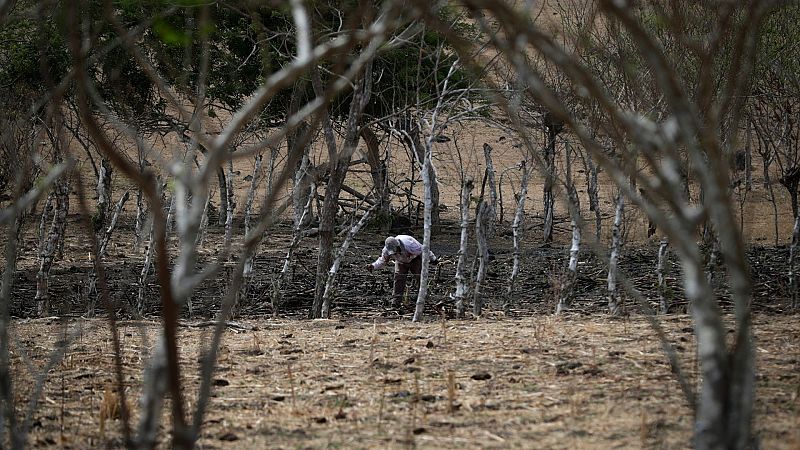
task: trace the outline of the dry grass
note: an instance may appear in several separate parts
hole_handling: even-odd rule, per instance
[[[244,330],[229,329],[223,344],[210,409],[205,419],[202,448],[574,448],[689,448],[693,420],[652,332],[640,316],[618,321],[603,317],[537,317],[515,320],[503,318],[414,324],[377,318],[341,321],[247,321]],[[83,327],[62,364],[51,372],[32,437],[37,446],[57,446],[63,421],[65,445],[78,448],[120,444],[120,427],[115,408],[107,404],[117,395],[106,387],[113,380],[111,343],[103,321],[58,322],[42,319],[15,322],[12,330],[19,338],[13,346],[14,383],[20,400],[27,400],[31,385],[22,354],[41,367],[59,334],[54,329]],[[755,319],[758,365],[758,394],[755,425],[763,448],[798,448],[799,331],[793,316],[762,316]],[[157,323],[123,323],[124,366],[128,397],[136,397],[141,389],[141,371],[157,330]],[[190,406],[198,386],[198,349],[209,341],[208,327],[181,327],[181,353]],[[665,316],[664,323],[693,381],[697,380],[690,318],[685,316]],[[100,432],[100,421],[106,421],[105,436]]]

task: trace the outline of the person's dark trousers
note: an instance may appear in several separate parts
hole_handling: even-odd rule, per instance
[[[396,268],[394,278],[394,286],[392,307],[401,307],[409,272],[414,276],[417,281],[419,280],[421,269],[421,257],[419,255],[407,264],[404,264],[396,261]]]

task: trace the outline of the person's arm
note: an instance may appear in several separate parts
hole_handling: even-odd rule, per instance
[[[380,257],[378,259],[369,265],[374,269],[379,269],[383,268],[386,264],[388,260],[389,256],[388,254],[388,250],[384,247],[382,250]]]

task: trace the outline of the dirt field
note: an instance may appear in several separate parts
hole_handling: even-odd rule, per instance
[[[226,333],[200,448],[598,448],[690,448],[692,417],[653,334],[641,316],[615,320],[574,315],[558,318],[550,316],[519,319],[486,318],[475,321],[432,321],[418,325],[366,314],[358,318],[325,321],[249,320],[238,323]],[[28,366],[41,367],[55,341],[68,334],[77,336],[62,360],[49,374],[30,440],[38,447],[86,448],[103,446],[120,447],[120,420],[111,420],[102,434],[99,425],[105,386],[112,381],[112,351],[106,324],[101,320],[32,319],[14,322],[12,331],[18,338],[12,345],[13,380],[21,399],[28,399],[32,385]],[[755,319],[758,388],[755,427],[763,449],[796,449],[800,444],[798,407],[800,383],[800,331],[793,316],[758,315]],[[127,398],[136,398],[141,388],[141,371],[156,334],[157,322],[128,322],[121,325]],[[190,410],[198,387],[198,350],[207,343],[210,331],[200,322],[186,322],[180,332],[180,346]],[[684,315],[665,316],[664,323],[693,384],[697,382],[691,321]]]

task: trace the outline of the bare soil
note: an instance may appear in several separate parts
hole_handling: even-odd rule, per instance
[[[598,448],[690,448],[693,416],[673,377],[656,337],[640,315],[618,320],[580,315],[433,321],[418,324],[367,314],[357,318],[317,321],[250,319],[233,324],[225,336],[200,448]],[[52,319],[17,320],[13,325],[12,364],[14,384],[20,400],[28,400],[33,386],[31,369],[43,367],[55,342],[65,336],[77,336],[60,361],[49,373],[33,423],[32,441],[36,447],[84,448],[121,445],[121,421],[109,419],[102,434],[99,426],[105,388],[113,381],[113,355],[106,323],[99,319]],[[798,391],[800,387],[800,335],[795,316],[756,315],[754,323],[758,366],[755,429],[763,449],[796,449],[800,444]],[[129,402],[141,392],[141,373],[157,334],[157,322],[138,321],[121,324],[126,392]],[[187,399],[191,410],[198,387],[199,350],[208,344],[210,332],[203,322],[187,321],[179,332]],[[691,321],[686,315],[669,315],[661,319],[693,384],[698,382]],[[170,446],[164,433],[161,448]]]

